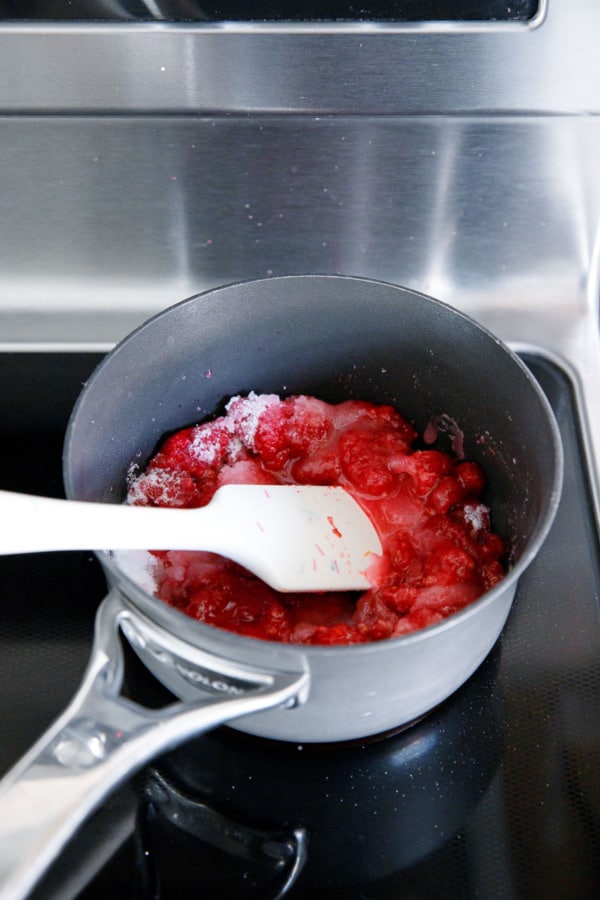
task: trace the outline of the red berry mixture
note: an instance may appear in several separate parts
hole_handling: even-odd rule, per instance
[[[143,473],[131,477],[128,502],[141,505],[195,507],[208,503],[219,486],[230,483],[286,483],[342,485],[361,503],[378,529],[384,552],[375,587],[363,593],[278,593],[238,565],[208,552],[154,551],[152,572],[158,598],[203,622],[249,636],[276,641],[315,644],[344,644],[373,641],[404,634],[437,622],[469,604],[503,577],[504,541],[491,531],[490,512],[480,499],[485,479],[479,466],[434,449],[415,449],[416,431],[392,407],[351,400],[333,406],[307,395],[288,398],[252,394],[231,399],[222,418],[182,430],[167,439]]]

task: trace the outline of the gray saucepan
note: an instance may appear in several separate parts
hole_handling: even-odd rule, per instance
[[[459,437],[465,457],[483,465],[488,484],[485,500],[492,507],[494,529],[506,537],[510,550],[510,571],[498,585],[470,606],[436,625],[403,637],[362,645],[329,647],[288,645],[242,637],[191,620],[157,600],[108,552],[98,553],[112,590],[99,609],[92,659],[80,690],[62,717],[0,784],[0,896],[24,897],[87,814],[117,784],[145,762],[192,735],[224,723],[261,737],[306,743],[345,741],[378,734],[420,718],[452,694],[476,670],[498,639],[511,607],[519,578],[540,548],[557,510],[562,478],[562,451],[556,423],[544,395],[526,367],[502,342],[458,310],[409,289],[359,278],[304,275],[238,283],[206,292],[168,309],[142,325],[107,356],[85,386],[72,415],[65,444],[64,472],[67,496],[74,500],[122,502],[131,462],[144,465],[165,433],[212,415],[229,396],[252,391],[285,394],[309,393],[331,402],[352,398],[392,404],[421,432],[437,422],[441,449]],[[120,696],[123,663],[118,633],[122,632],[146,665],[179,700],[163,710],[151,710]]]

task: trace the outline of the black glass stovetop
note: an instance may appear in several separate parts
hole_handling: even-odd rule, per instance
[[[80,831],[33,894],[37,899],[163,900],[261,898],[371,900],[428,898],[590,898],[600,896],[600,695],[599,548],[569,382],[558,369],[539,358],[526,359],[550,399],[560,425],[566,456],[565,486],[557,518],[546,544],[521,582],[507,626],[490,656],[464,687],[413,728],[372,741],[317,747],[273,743],[222,728],[188,743],[145,769],[110,797]],[[88,552],[0,558],[0,772],[7,770],[63,708],[75,690],[88,659],[95,611],[106,590],[100,566]],[[91,354],[0,354],[1,488],[62,496],[61,453],[66,421],[80,389],[99,358]],[[132,659],[126,675],[131,693],[158,704],[161,691]]]

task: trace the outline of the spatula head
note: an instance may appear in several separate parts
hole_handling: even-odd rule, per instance
[[[244,540],[236,547],[230,546],[225,554],[240,563],[277,590],[285,592],[363,590],[373,586],[373,572],[382,552],[381,542],[373,523],[355,499],[341,487],[281,485],[230,485],[220,488],[211,502],[222,509],[227,508],[239,525],[243,525]]]

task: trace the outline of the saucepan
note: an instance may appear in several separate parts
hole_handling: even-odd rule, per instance
[[[438,624],[406,636],[361,645],[321,647],[283,644],[239,636],[192,620],[150,595],[134,566],[124,565],[108,551],[98,552],[111,589],[98,614],[91,660],[81,687],[70,707],[0,785],[0,886],[3,898],[25,896],[83,819],[115,785],[148,760],[194,735],[223,723],[256,736],[303,743],[348,741],[382,733],[417,720],[446,699],[473,674],[495,644],[509,615],[519,577],[538,552],[556,513],[562,481],[562,450],[556,423],[544,394],[521,360],[490,332],[451,306],[399,286],[352,277],[310,275],[279,277],[234,284],[206,292],[163,311],[126,338],[106,357],[84,388],[71,417],[65,444],[64,475],[68,499],[122,503],[132,462],[144,466],[164,434],[212,415],[232,395],[248,393],[310,394],[332,403],[353,398],[394,405],[422,433],[435,422],[441,450],[459,442],[465,457],[483,466],[488,486],[484,500],[492,509],[494,528],[509,546],[507,576],[476,602]],[[173,694],[173,704],[156,711],[122,696],[123,635],[148,668]]]

